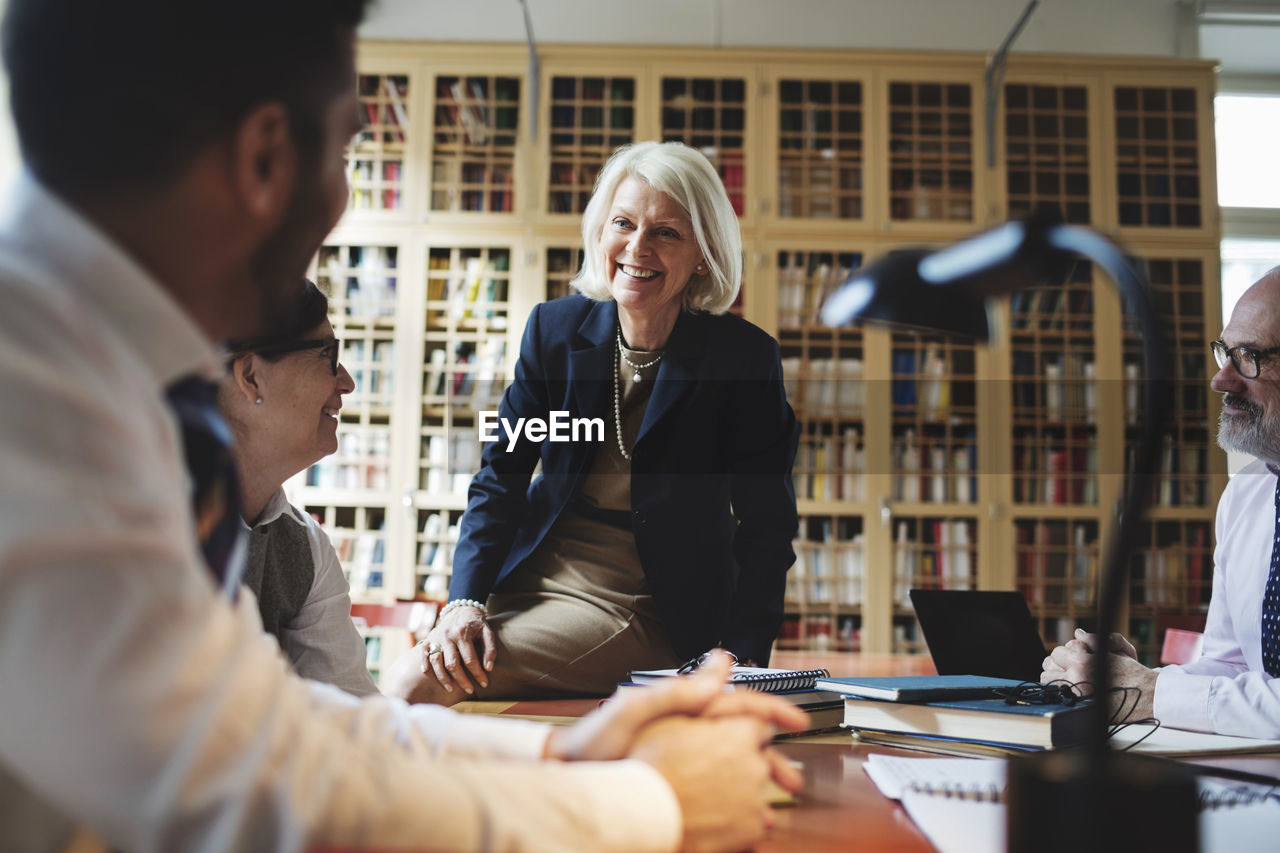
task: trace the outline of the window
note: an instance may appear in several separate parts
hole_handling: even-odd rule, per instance
[[[1220,95],[1215,100],[1219,201],[1222,207],[1280,208],[1280,152],[1275,145],[1280,137],[1280,96],[1234,95]]]

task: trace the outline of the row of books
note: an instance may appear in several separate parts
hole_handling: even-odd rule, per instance
[[[412,633],[402,628],[386,626],[356,626],[365,644],[366,658],[366,666],[375,683],[379,685],[382,672],[412,647],[414,641]]]
[[[1070,604],[1088,606],[1094,599],[1099,560],[1096,527],[1082,523],[1071,525],[1064,521],[1042,521],[1038,522],[1018,522],[1015,526],[1016,550],[1016,586],[1032,606]]]
[[[1083,624],[1093,619],[1092,612],[1093,603],[1090,599],[1081,611],[1081,616],[1077,618],[1043,618],[1038,621],[1041,636],[1047,647],[1062,645],[1074,638],[1074,630],[1079,627],[1085,627],[1087,631],[1092,626]]]
[[[457,520],[450,522],[449,513],[443,511],[428,514],[422,523],[421,538],[417,558],[417,592],[429,598],[440,600],[447,599],[453,554],[459,535],[459,524]]]
[[[1159,478],[1155,499],[1158,506],[1206,506],[1209,488],[1209,479],[1206,465],[1207,445],[1200,443],[1175,443],[1174,436],[1165,433],[1160,457]],[[1136,465],[1136,446],[1127,445],[1125,471],[1132,471]]]
[[[1011,397],[1015,408],[1036,410],[1036,416],[1051,421],[1082,421],[1091,423],[1096,420],[1097,401],[1094,362],[1078,352],[1053,355],[1039,354],[1019,350],[1013,353]]]
[[[519,115],[519,80],[515,78],[497,78],[477,77],[461,78],[441,77],[437,80],[435,121],[437,141],[460,141],[466,145],[479,147],[494,144],[514,145],[514,132],[517,128]]]
[[[956,444],[956,440],[964,440],[964,436],[933,442],[918,439],[914,430],[908,429],[893,441],[891,455],[894,499],[906,502],[948,502],[973,503],[977,501],[977,446],[970,435],[967,443]]]
[[[865,501],[865,454],[857,427],[846,427],[839,438],[832,436],[801,439],[793,469],[793,481],[797,498],[810,500],[841,501]]]
[[[859,616],[850,614],[836,615],[825,613],[807,613],[803,615],[791,614],[784,618],[779,635],[778,644],[780,648],[802,648],[817,651],[855,651],[861,649],[861,620]]]
[[[928,344],[922,353],[909,349],[894,349],[891,359],[892,378],[891,397],[894,406],[915,406],[918,415],[930,419],[946,418],[953,403],[951,368],[941,348],[933,344]]]
[[[321,459],[308,469],[305,482],[307,486],[324,489],[384,491],[388,488],[390,433],[388,428],[380,426],[356,428],[350,425],[341,425],[339,431],[339,447],[336,453]]]
[[[479,468],[481,448],[475,429],[453,429],[446,435],[437,433],[424,437],[423,463],[420,485],[429,495],[465,497],[472,477]]]
[[[487,258],[476,255],[465,257],[460,270],[453,268],[450,256],[447,252],[432,253],[429,264],[427,329],[461,328],[483,328],[497,331],[506,330],[508,323],[506,302],[508,297],[510,257],[508,251],[492,251]]]
[[[1041,503],[1055,505],[1092,505],[1097,503],[1097,448],[1093,433],[1073,433],[1069,442],[1060,445],[1057,438],[1052,438],[1042,447],[1016,437],[1013,449],[1013,498],[1016,503]]]
[[[355,595],[372,590],[381,590],[384,585],[385,536],[383,532],[383,525],[379,522],[376,530],[356,531],[330,531],[333,544],[347,581]]]
[[[487,157],[483,159],[467,159],[459,157],[445,157],[437,153],[432,169],[431,209],[444,211],[457,210],[472,212],[512,212],[514,208],[514,192],[513,187],[514,171],[513,160],[503,157]]]
[[[394,365],[395,341],[385,340],[368,341],[357,338],[344,340],[342,348],[341,362],[352,376],[354,387],[346,405],[390,406],[394,395]]]
[[[973,589],[975,584],[976,554],[975,521],[960,519],[921,519],[917,520],[899,520],[895,530],[894,561],[894,602],[907,610],[912,607],[909,592],[912,588],[935,589]]]
[[[864,600],[864,585],[866,572],[863,535],[859,533],[847,542],[821,544],[801,541],[794,544],[796,562],[788,574],[787,583],[787,600],[806,604],[829,603],[851,606],[861,605]]]
[[[380,77],[373,75],[362,75],[359,82],[359,95],[365,119],[364,127],[359,131],[354,141],[356,150],[371,143],[404,143],[409,125],[407,104],[408,94],[408,77],[396,75]]]
[[[920,186],[905,192],[893,192],[890,198],[890,217],[895,221],[970,221],[973,216],[973,202],[970,191],[966,189],[948,192],[940,188]],[[963,183],[971,182],[971,173],[967,170],[949,170]],[[930,170],[925,169],[921,179],[928,179]],[[893,169],[894,174],[905,170]]]
[[[793,407],[808,417],[817,417],[862,411],[866,398],[866,386],[862,379],[864,363],[858,358],[820,359],[803,360],[799,357],[789,356],[782,359],[783,376],[788,398]]]
[[[356,157],[352,157],[349,162],[348,178],[351,189],[350,199],[352,208],[358,210],[378,209],[383,210],[393,210],[401,208],[401,185],[402,163],[398,158],[378,161]]]
[[[451,361],[444,347],[431,350],[423,385],[424,405],[446,405],[472,411],[496,409],[506,386],[504,367],[506,353],[506,343],[504,338],[489,338],[478,346],[469,340],[455,343]]]
[[[1030,330],[1049,331],[1075,327],[1078,322],[1086,329],[1092,326],[1093,301],[1091,288],[1087,285],[1080,286],[1051,288],[1046,287],[1016,291],[1010,297],[1010,325],[1013,330]]]
[[[323,254],[320,268],[329,283],[332,310],[353,318],[395,317],[396,311],[396,251],[395,247],[365,246],[349,248],[347,265],[344,265],[339,252]]]
[[[1203,540],[1205,532],[1203,527],[1197,526],[1190,532],[1191,544],[1178,544],[1149,548],[1143,551],[1133,564],[1131,570],[1131,603],[1180,610],[1199,608],[1207,604],[1210,598],[1212,579],[1211,557]]]
[[[778,279],[778,326],[785,328],[821,324],[819,313],[829,294],[846,281],[851,270],[861,264],[861,253],[834,254],[818,253],[816,263],[802,253],[782,253],[779,260]]]
[[[918,622],[913,618],[895,618],[892,628],[892,649],[895,654],[922,654],[927,652],[927,645]]]

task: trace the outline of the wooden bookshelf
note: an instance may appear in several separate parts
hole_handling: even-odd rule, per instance
[[[522,81],[519,77],[475,74],[465,75],[440,74],[434,78],[435,100],[430,186],[430,210],[509,213],[515,209],[515,153],[519,137]]]
[[[660,138],[664,141],[679,141],[699,150],[708,158],[721,176],[735,212],[742,216],[746,211],[747,123],[749,104],[747,79],[736,76],[678,76],[665,74],[660,78],[661,120]]]
[[[1058,85],[1019,83],[1004,86],[1005,169],[1008,215],[1014,217],[1047,210],[1054,212],[1064,222],[1088,225],[1092,220],[1089,88],[1084,85]]]
[[[467,482],[479,461],[475,411],[492,406],[511,373],[525,319],[536,303],[565,294],[581,260],[579,220],[599,167],[617,145],[634,140],[677,139],[704,151],[724,179],[742,223],[746,264],[739,312],[776,336],[802,436],[793,475],[801,517],[779,648],[887,652],[924,650],[905,592],[910,586],[1021,590],[1051,643],[1091,617],[1101,549],[1111,533],[1134,437],[1140,350],[1111,282],[1085,262],[1062,281],[1032,286],[996,307],[992,346],[875,327],[827,328],[818,319],[822,300],[861,265],[899,247],[939,246],[1013,216],[1044,210],[1115,236],[1146,266],[1175,363],[1178,413],[1168,426],[1160,488],[1127,604],[1129,622],[1149,660],[1169,619],[1203,616],[1211,577],[1213,505],[1225,484],[1225,460],[1211,438],[1219,401],[1206,388],[1219,308],[1211,64],[1198,61],[1016,55],[996,96],[995,167],[987,168],[983,55],[542,45],[539,78],[531,79],[523,46],[371,43],[361,46],[360,96],[370,122],[350,148],[353,203],[314,265],[358,389],[343,406],[340,449],[290,487],[342,543],[359,597],[443,600]]]
[[[890,192],[888,196],[889,216],[894,221],[945,221],[974,222],[977,218],[974,201],[975,168],[974,123],[974,87],[966,82],[918,81],[895,79],[888,84]]]
[[[637,81],[634,76],[557,75],[550,78],[550,97],[548,106],[550,155],[547,198],[547,212],[555,214],[582,214],[590,197],[596,176],[607,159],[618,147],[636,141],[635,130]]]
[[[789,77],[777,80],[777,217],[787,219],[834,219],[858,221],[864,219],[865,165],[867,140],[864,82],[858,79],[806,79]]]
[[[402,209],[405,197],[405,161],[416,133],[412,122],[410,78],[407,74],[387,73],[363,73],[358,76],[358,93],[364,125],[347,151],[350,208],[361,211],[397,211]]]

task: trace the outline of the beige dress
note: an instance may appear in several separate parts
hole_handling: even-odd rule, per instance
[[[630,463],[619,451],[616,424],[611,410],[603,441],[577,495],[524,566],[504,580],[488,598],[489,623],[497,638],[497,660],[488,688],[478,691],[477,698],[516,697],[575,694],[608,695],[634,669],[667,668],[681,664],[668,643],[645,580],[630,523]],[[619,363],[623,439],[629,454],[640,428],[659,364],[638,370]],[[649,364],[662,353],[623,349],[634,364]]]

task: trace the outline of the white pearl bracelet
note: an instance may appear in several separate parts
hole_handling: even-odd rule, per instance
[[[441,610],[437,619],[442,619],[455,608],[466,606],[479,609],[483,617],[487,618],[487,610],[484,604],[478,601],[467,599],[458,599],[447,602]]]

